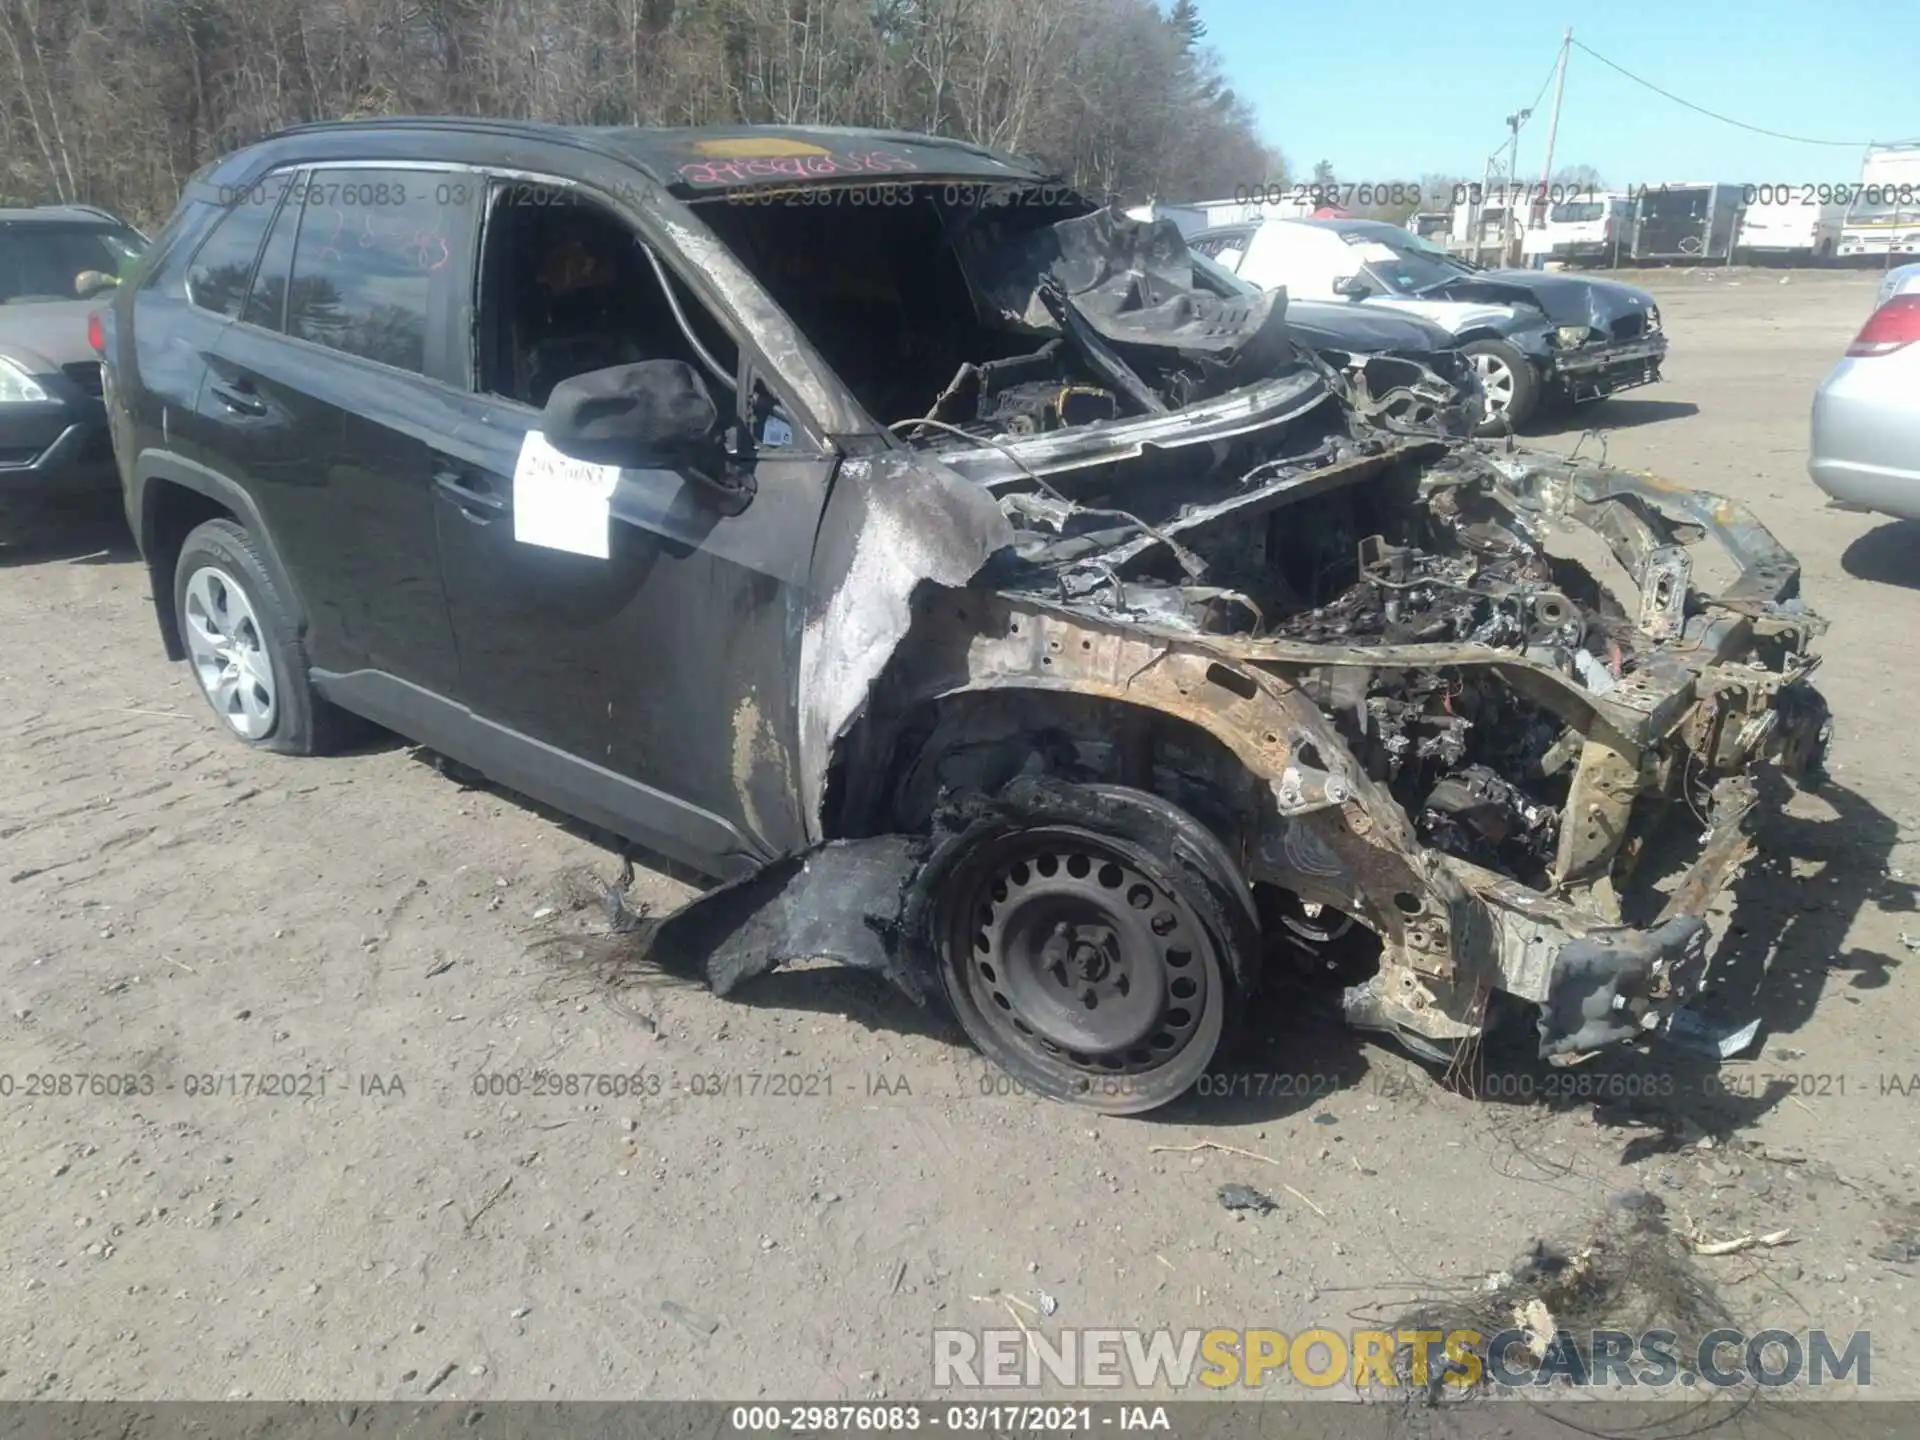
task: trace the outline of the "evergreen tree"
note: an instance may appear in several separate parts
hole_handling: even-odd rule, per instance
[[[1175,0],[1167,18],[1168,25],[1177,34],[1182,51],[1190,51],[1207,35],[1207,26],[1200,16],[1196,0]]]

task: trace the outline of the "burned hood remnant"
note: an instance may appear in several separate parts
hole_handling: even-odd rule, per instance
[[[1496,991],[1536,1006],[1542,1055],[1556,1058],[1663,1031],[1702,982],[1711,952],[1708,912],[1750,852],[1761,767],[1817,776],[1829,729],[1810,645],[1826,626],[1801,600],[1798,562],[1740,504],[1574,456],[1462,438],[1446,427],[1447,378],[1411,360],[1401,372],[1335,364],[1289,338],[1284,295],[1248,297],[1212,284],[1172,230],[1088,207],[952,206],[936,184],[901,180],[916,203],[868,209],[727,207],[710,221],[825,355],[884,429],[846,450],[816,540],[793,697],[800,741],[793,771],[815,848],[698,900],[648,933],[650,964],[726,989],[801,955],[838,957],[948,1006],[983,1052],[1041,1092],[1119,1113],[1149,1109],[1179,1095],[1228,1043],[1264,973],[1341,969],[1346,1017],[1439,1061],[1479,1034]],[[833,271],[859,265],[862,224],[945,251],[945,280],[878,306],[871,277]],[[798,242],[840,237],[810,260],[808,288],[781,288]],[[836,285],[858,296],[839,311],[805,308]]]
[[[1112,207],[1069,218],[1021,236],[988,261],[987,296],[1007,320],[1043,329],[1053,325],[1089,349],[1140,347],[1177,371],[1165,396],[1138,396],[1142,411],[1158,411],[1223,391],[1270,373],[1290,360],[1283,291],[1218,296],[1196,288],[1193,263],[1177,227],[1170,220],[1138,221]]]

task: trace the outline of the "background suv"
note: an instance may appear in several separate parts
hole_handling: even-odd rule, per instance
[[[145,236],[107,212],[79,206],[52,206],[29,209],[0,209],[0,503],[112,491],[118,486],[103,408],[101,359],[89,342],[89,316],[132,269],[146,248]]]

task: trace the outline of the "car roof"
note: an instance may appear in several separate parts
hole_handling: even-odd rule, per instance
[[[1241,237],[1250,235],[1260,226],[1258,221],[1248,221],[1211,227],[1198,231],[1186,238],[1189,244],[1200,241],[1225,237]]]
[[[508,148],[518,141],[564,145],[615,157],[678,194],[692,198],[754,188],[898,181],[915,175],[1018,184],[1052,181],[1057,174],[1036,162],[951,138],[882,129],[824,126],[599,127],[558,125],[516,120],[423,116],[306,124],[285,129],[240,153],[254,158],[266,151],[275,161],[324,160],[323,151],[374,158],[366,142],[379,141],[374,154],[403,164],[409,141],[431,159],[432,141],[457,136],[495,138]]]
[[[1283,222],[1329,231],[1344,237],[1357,236],[1397,240],[1404,244],[1410,233],[1404,226],[1377,220],[1330,218],[1326,219],[1302,219]]]
[[[104,223],[131,229],[124,220],[103,209],[82,205],[48,205],[28,208],[0,208],[0,223],[8,224],[75,223]]]

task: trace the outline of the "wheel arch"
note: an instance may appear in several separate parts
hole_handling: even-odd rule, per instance
[[[1259,779],[1223,739],[1195,720],[1166,713],[1147,703],[1070,685],[1018,681],[973,683],[908,699],[883,722],[870,724],[846,753],[833,794],[841,801],[830,817],[836,836],[921,829],[930,821],[941,791],[961,788],[993,792],[1036,766],[1067,780],[1125,785],[1156,794],[1193,812],[1231,849],[1257,813]]]
[[[1046,773],[1062,780],[1119,784],[1146,791],[1187,811],[1221,841],[1248,883],[1269,883],[1347,911],[1396,944],[1412,940],[1431,962],[1450,954],[1448,913],[1465,894],[1445,870],[1428,862],[1400,805],[1361,771],[1333,725],[1304,691],[1278,674],[1208,646],[1205,635],[1177,638],[1000,596],[948,591],[922,602],[911,631],[870,695],[867,711],[836,750],[827,788],[829,834],[848,837],[918,829],[943,790],[990,790],[1020,774]],[[1413,911],[1393,899],[1409,893],[1426,897]]]
[[[1454,337],[1457,347],[1481,341],[1497,341],[1508,345],[1523,354],[1527,353],[1526,347],[1521,344],[1514,334],[1484,323],[1475,325]]]
[[[304,635],[307,615],[296,588],[258,508],[245,489],[225,475],[170,451],[146,450],[136,459],[128,509],[134,520],[135,535],[149,575],[156,616],[168,659],[179,661],[186,656],[173,601],[175,567],[182,546],[193,529],[210,519],[229,519],[246,529],[278,592],[290,607],[298,630]]]

